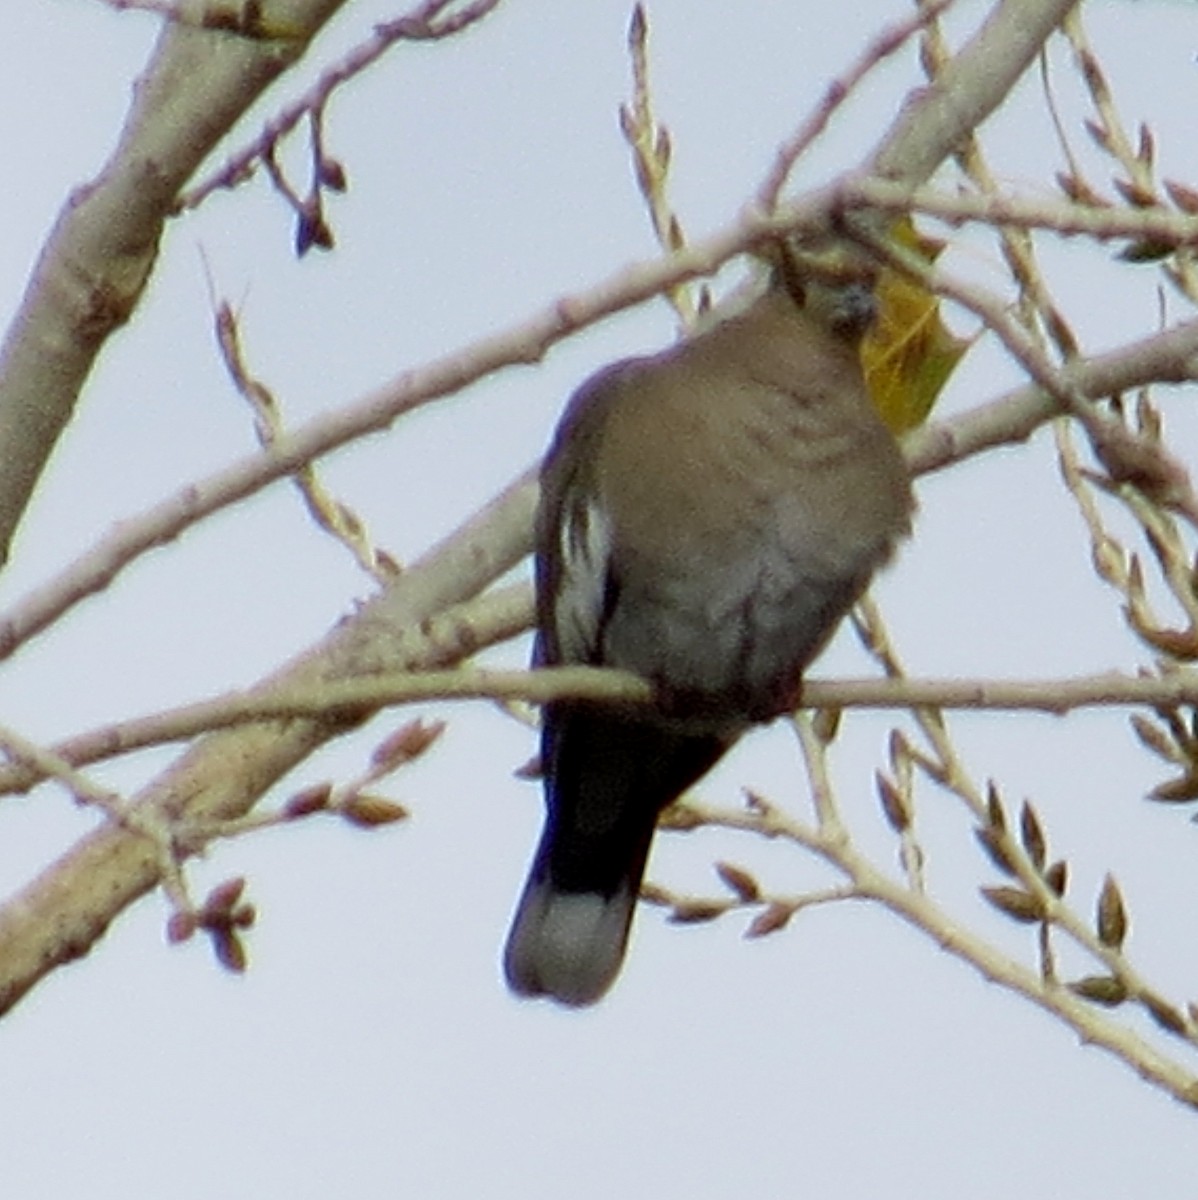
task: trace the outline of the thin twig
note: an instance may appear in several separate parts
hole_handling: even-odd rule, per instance
[[[846,838],[827,838],[821,829],[808,826],[769,804],[765,809],[725,810],[687,801],[687,816],[695,824],[749,831],[773,838],[783,838],[814,852],[845,877],[854,897],[875,901],[936,942],[941,949],[976,969],[983,977],[1023,997],[1062,1020],[1085,1042],[1105,1048],[1145,1079],[1191,1107],[1198,1108],[1198,1075],[1175,1062],[1139,1035],[1061,985],[1011,958],[952,918],[929,896],[883,873]]]
[[[324,72],[307,92],[267,122],[256,139],[229,157],[221,168],[203,181],[179,195],[172,210],[177,213],[195,208],[216,191],[237,186],[251,176],[257,163],[268,165],[275,148],[282,138],[308,117],[323,110],[335,90],[371,66],[389,50],[403,41],[433,41],[452,36],[481,20],[496,8],[500,0],[475,0],[445,17],[444,11],[452,6],[453,0],[428,0],[406,16],[376,25],[370,36]]]
[[[867,45],[853,63],[827,86],[819,104],[789,138],[779,147],[770,170],[755,194],[753,203],[768,212],[776,207],[782,190],[797,161],[825,130],[838,109],[847,101],[869,73],[904,46],[911,37],[937,18],[953,4],[956,0],[933,0],[909,18],[883,28]]]
[[[0,727],[0,749],[19,766],[8,770],[22,770],[34,774],[40,779],[52,779],[63,785],[72,795],[77,803],[97,809],[113,824],[143,838],[153,847],[168,896],[174,901],[187,898],[187,890],[170,828],[162,814],[132,806],[117,793],[95,783],[77,769],[79,763],[72,763],[54,750],[42,746],[9,727]]]
[[[365,522],[344,502],[333,496],[322,483],[313,465],[307,464],[297,469],[293,478],[308,511],[317,526],[333,537],[349,550],[360,567],[382,586],[399,571],[399,566],[394,557],[374,545]],[[237,319],[227,302],[215,302],[214,330],[223,363],[236,389],[251,407],[259,444],[267,450],[286,436],[277,400],[272,391],[251,372],[245,360]]]
[[[839,199],[842,209],[875,208],[899,214],[911,212],[939,218],[954,226],[973,221],[991,228],[1007,226],[1051,231],[1068,236],[1085,236],[1101,241],[1126,240],[1150,240],[1163,246],[1198,247],[1198,214],[1159,208],[1100,207],[1062,200],[1045,200],[1009,194],[952,193],[930,186],[913,187],[874,176],[851,176],[839,184]]]

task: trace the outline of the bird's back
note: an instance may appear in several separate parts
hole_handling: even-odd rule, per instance
[[[591,446],[590,490],[608,528],[610,550],[606,623],[588,659],[635,671],[677,693],[688,693],[760,718],[778,712],[785,681],[795,681],[909,524],[910,482],[897,446],[869,401],[853,340],[834,338],[781,294],[698,339],[613,372],[603,428]]]
[[[827,307],[800,302],[786,287],[776,287],[744,314],[658,355],[616,364],[586,382],[569,404],[544,465],[537,535],[538,662],[609,665],[631,670],[654,683],[655,706],[606,705],[563,699],[545,706],[541,744],[547,813],[543,834],[509,935],[504,964],[512,990],[575,1005],[592,1003],[605,992],[619,968],[658,812],[706,772],[746,727],[793,707],[801,675],[907,527],[911,508],[910,483],[897,447],[869,402],[856,352],[860,325],[839,328],[835,293]]]

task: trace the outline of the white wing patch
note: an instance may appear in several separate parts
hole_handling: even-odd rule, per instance
[[[588,502],[565,509],[559,533],[560,574],[553,609],[557,644],[563,662],[586,662],[592,658],[597,647],[608,582],[612,538],[610,520],[596,501]]]

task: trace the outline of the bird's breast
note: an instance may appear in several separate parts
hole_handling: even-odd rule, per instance
[[[710,708],[773,715],[793,693],[801,672],[818,652],[908,524],[910,489],[897,446],[873,414],[817,403],[797,404],[777,389],[760,386],[751,395],[733,393],[726,412],[694,404],[668,414],[671,424],[668,459],[660,459],[660,438],[630,422],[621,433],[601,495],[609,532],[609,569],[616,597],[602,629],[601,660],[642,674],[672,694],[689,696]]]

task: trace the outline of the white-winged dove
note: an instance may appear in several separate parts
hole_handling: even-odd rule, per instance
[[[544,709],[541,756],[548,818],[506,943],[505,972],[511,989],[524,996],[547,995],[566,1005],[588,1005],[603,996],[620,968],[657,815],[715,763],[747,727],[793,709],[803,673],[908,528],[913,498],[900,450],[868,399],[858,355],[859,340],[875,314],[872,290],[858,278],[833,280],[800,274],[788,252],[764,295],[740,315],[656,355],[619,362],[597,373],[579,388],[565,411],[542,469],[536,552],[538,618],[535,663],[604,665],[626,669],[652,682],[657,703],[645,707],[560,700]]]

